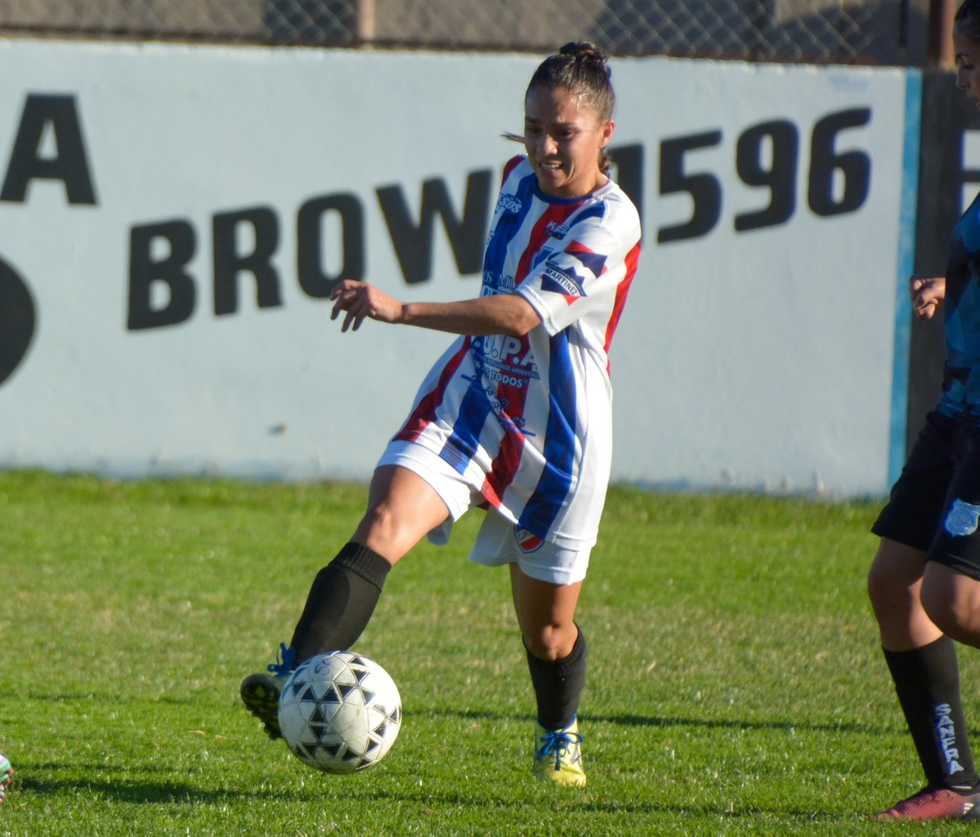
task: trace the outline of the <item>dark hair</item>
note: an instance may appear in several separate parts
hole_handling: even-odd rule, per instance
[[[567,42],[558,52],[544,60],[533,75],[526,90],[526,97],[533,89],[542,88],[551,90],[565,88],[583,95],[602,123],[612,118],[616,99],[611,82],[611,73],[605,56],[594,43],[584,42]]]
[[[965,0],[954,15],[954,30],[970,40],[980,44],[980,0]]]
[[[543,61],[532,76],[525,94],[525,99],[535,90],[539,88],[550,90],[565,88],[581,96],[602,122],[610,121],[614,112],[616,99],[611,80],[611,73],[606,57],[597,46],[589,42],[567,42],[560,50]],[[605,148],[600,151],[599,167],[604,174],[608,172],[612,162]],[[507,138],[523,141],[523,137],[515,134],[504,134]]]

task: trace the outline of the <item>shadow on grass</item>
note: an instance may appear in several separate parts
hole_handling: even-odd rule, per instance
[[[18,782],[17,794],[28,793],[41,797],[53,795],[72,796],[81,791],[107,801],[121,804],[172,805],[177,804],[215,806],[243,800],[300,803],[309,801],[312,792],[261,788],[208,790],[174,781],[155,782],[99,779],[80,782],[65,780],[46,780],[29,777]],[[609,816],[641,816],[740,821],[747,820],[775,823],[781,822],[834,823],[859,820],[856,814],[806,809],[772,809],[756,806],[715,807],[710,804],[672,803],[660,801],[628,801],[599,795],[589,787],[574,799],[562,799],[563,816],[570,822],[596,815]],[[361,803],[417,806],[420,814],[430,816],[434,808],[449,816],[454,809],[481,808],[493,813],[516,817],[524,816],[533,802],[523,795],[488,796],[484,785],[482,794],[468,795],[457,790],[440,791],[429,786],[417,790],[375,782],[353,785],[341,779],[345,789],[334,792],[349,802],[356,799]],[[556,802],[552,788],[541,788],[540,805],[551,806]],[[315,792],[320,800],[323,793]]]
[[[176,781],[151,781],[126,779],[90,778],[83,781],[38,778],[38,774],[45,770],[64,770],[64,765],[43,765],[32,768],[36,772],[30,776],[17,775],[16,790],[43,796],[82,792],[115,802],[141,804],[172,804],[177,803],[215,805],[231,801],[246,799],[250,800],[299,801],[308,799],[309,793],[295,792],[289,789],[255,788],[203,790],[197,785],[183,783]],[[100,768],[95,766],[87,769],[97,773]]]
[[[625,715],[613,716],[591,715],[584,713],[584,717],[591,721],[627,726],[647,726],[661,728],[677,727],[681,726],[688,727],[750,730],[798,730],[818,732],[840,732],[879,735],[894,733],[904,735],[906,731],[895,728],[883,728],[861,723],[819,723],[781,720],[761,721],[756,720],[722,719],[670,718],[650,716]]]
[[[583,712],[581,716],[583,720],[592,723],[605,723],[622,726],[663,728],[686,727],[710,729],[765,730],[826,732],[867,734],[876,736],[887,735],[905,736],[908,732],[897,727],[884,728],[862,723],[817,723],[802,721],[774,720],[767,721],[732,719],[677,718],[635,715],[602,715]],[[468,710],[436,709],[414,714],[424,715],[435,718],[442,717],[453,717],[472,720],[525,722],[532,716],[500,713],[484,710]]]
[[[415,803],[427,808],[482,808],[494,816],[511,812],[516,819],[527,816],[530,806],[537,804],[547,808],[558,806],[567,823],[575,823],[590,816],[643,816],[736,821],[745,820],[773,823],[783,821],[836,823],[862,819],[852,812],[816,811],[811,808],[744,806],[714,805],[710,803],[672,802],[657,800],[623,800],[597,790],[591,786],[566,793],[567,789],[556,789],[535,784],[534,800],[525,795],[509,793],[504,796],[474,798],[455,791],[440,792],[431,788],[417,793],[393,791],[386,788],[374,788],[362,797],[373,802],[389,801],[400,805]],[[593,825],[601,827],[603,821],[593,821]]]

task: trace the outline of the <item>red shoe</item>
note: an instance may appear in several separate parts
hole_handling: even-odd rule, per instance
[[[967,794],[961,794],[946,788],[931,789],[926,788],[889,809],[873,816],[872,819],[880,820],[887,819],[924,820],[944,819],[955,820],[969,820],[980,819],[980,785]]]

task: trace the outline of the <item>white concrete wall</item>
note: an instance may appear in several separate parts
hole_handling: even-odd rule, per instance
[[[318,291],[329,277],[363,266],[363,277],[406,299],[450,299],[474,296],[480,283],[471,259],[504,162],[520,148],[499,135],[522,128],[522,94],[538,59],[514,55],[387,53],[0,41],[0,312],[0,466],[90,470],[124,476],[205,472],[279,479],[368,478],[374,461],[402,419],[423,373],[448,341],[445,335],[368,323],[356,334],[341,335]],[[887,489],[893,415],[905,394],[894,385],[898,285],[905,267],[903,232],[916,112],[906,121],[907,72],[899,70],[792,68],[649,58],[613,62],[619,107],[615,146],[625,147],[623,175],[642,198],[646,249],[612,353],[618,427],[614,479],[648,484],[864,494]],[[469,183],[471,203],[454,251],[443,222],[417,234],[424,182],[428,203],[441,188],[461,218]],[[231,269],[258,248],[263,295],[252,272]],[[35,326],[25,353],[23,293],[33,300]],[[237,290],[215,313],[215,256],[221,288]],[[670,233],[693,217],[706,222],[692,232]]]

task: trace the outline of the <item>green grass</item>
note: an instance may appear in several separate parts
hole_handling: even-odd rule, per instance
[[[478,835],[535,837],[627,835],[878,835],[884,827],[860,818],[918,789],[921,777],[880,655],[863,581],[875,543],[868,531],[877,503],[832,504],[760,497],[661,495],[613,490],[578,614],[590,642],[590,675],[582,710],[589,786],[581,791],[539,787],[529,776],[533,703],[504,570],[487,570],[465,560],[478,517],[463,519],[446,549],[423,544],[391,573],[377,614],[356,648],[383,663],[399,684],[406,714],[400,738],[382,765],[349,778],[317,774],[265,737],[237,702],[239,679],[269,661],[278,641],[288,637],[314,574],[347,538],[365,500],[363,487],[328,485],[284,486],[196,480],[119,483],[78,476],[7,472],[0,480],[0,745],[18,770],[12,794],[0,811],[0,834],[21,837],[168,835]],[[958,824],[894,825],[884,830],[920,834],[958,833]],[[968,688],[979,681],[976,655],[963,653],[963,679]],[[980,699],[966,692],[968,717],[980,718]]]

